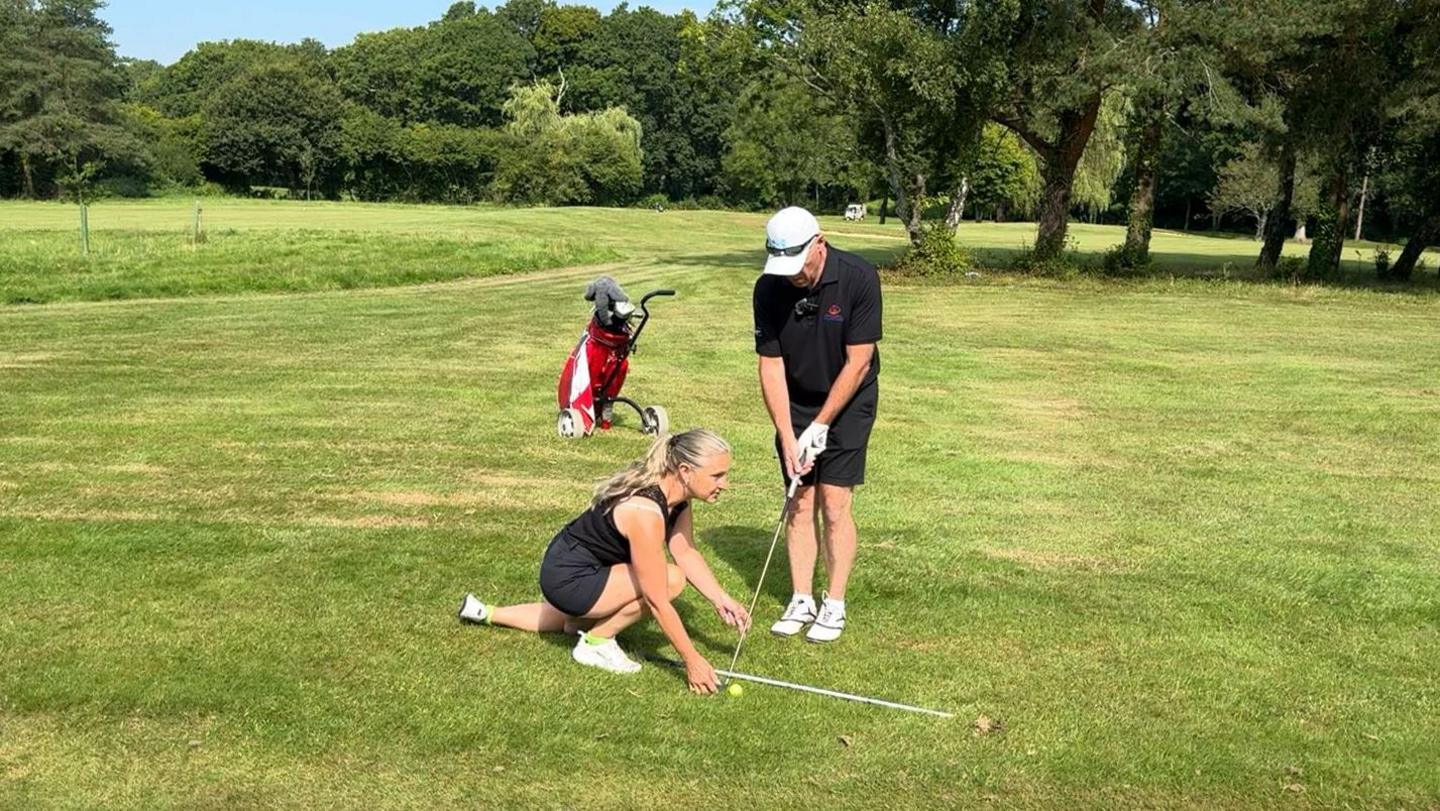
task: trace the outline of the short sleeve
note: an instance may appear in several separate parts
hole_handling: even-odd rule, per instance
[[[781,357],[780,332],[783,323],[776,319],[773,300],[764,293],[766,277],[762,276],[756,282],[753,294],[754,332],[756,352],[761,356],[774,357]]]
[[[877,343],[882,337],[882,305],[878,273],[873,268],[867,268],[857,275],[856,283],[853,288],[853,296],[850,306],[850,317],[847,322],[845,340],[846,345]]]

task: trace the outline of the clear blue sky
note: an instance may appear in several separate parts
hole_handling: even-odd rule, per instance
[[[295,43],[307,37],[316,38],[331,48],[349,43],[357,33],[423,25],[441,17],[454,0],[241,0],[237,2],[208,2],[204,0],[111,0],[101,15],[114,29],[113,39],[121,56],[155,60],[169,65],[201,41],[243,38]],[[714,0],[651,0],[631,3],[632,9],[646,5],[666,13],[675,13],[687,7],[704,16],[714,6]],[[619,3],[609,0],[585,4],[607,12]],[[483,1],[476,4],[493,8],[504,3]]]

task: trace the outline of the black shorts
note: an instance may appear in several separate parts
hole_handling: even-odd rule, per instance
[[[587,549],[572,544],[562,532],[552,540],[542,560],[539,581],[542,594],[547,602],[569,616],[580,617],[590,611],[598,601],[609,578],[610,567],[603,564]]]
[[[878,402],[878,381],[856,393],[830,426],[826,449],[818,458],[812,470],[801,478],[802,485],[808,486],[817,483],[841,486],[856,486],[864,483],[868,442],[874,424]],[[820,406],[807,406],[792,402],[790,406],[793,429],[797,438],[819,413]],[[780,470],[785,486],[789,485],[784,462],[781,458]],[[778,456],[780,448],[779,434],[774,438]]]

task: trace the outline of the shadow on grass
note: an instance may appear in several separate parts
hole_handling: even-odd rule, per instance
[[[746,271],[758,274],[765,261],[765,253],[760,250],[744,250],[708,254],[700,253],[667,257],[666,262],[679,266],[694,266],[742,269]],[[904,248],[900,246],[879,246],[863,244],[836,246],[862,256],[877,266],[888,264],[898,258]]]
[[[701,538],[740,575],[747,585],[746,600],[752,595],[755,582],[760,577],[775,529],[773,523],[768,529],[756,526],[724,526],[702,531]],[[764,592],[781,605],[787,603],[791,595],[791,585],[783,537],[777,543],[775,554],[765,578]],[[779,521],[779,506],[767,520],[773,522]]]
[[[1079,274],[1092,279],[1112,279],[1119,283],[1170,278],[1237,282],[1273,286],[1295,285],[1365,290],[1388,293],[1440,292],[1440,276],[1428,269],[1408,281],[1381,280],[1377,277],[1372,263],[1343,259],[1337,278],[1292,280],[1282,277],[1261,275],[1255,270],[1253,253],[1238,251],[1232,255],[1197,252],[1153,252],[1153,266],[1147,272],[1109,276],[1101,271],[1105,251],[1078,251],[1067,254]],[[756,274],[763,265],[764,257],[761,251],[741,251],[679,255],[665,258],[668,263],[682,267],[730,268]],[[1024,273],[1014,268],[1025,251],[1022,247],[969,247],[977,269],[989,273]],[[882,268],[894,262],[904,252],[904,245],[842,245]],[[1236,247],[1253,247],[1247,239],[1235,238]]]
[[[1111,275],[1102,271],[1105,251],[1073,251],[1065,255],[1080,276],[1103,281],[1108,280],[1123,284],[1151,280],[1188,279],[1200,281],[1225,281],[1267,286],[1295,286],[1344,289],[1400,294],[1440,291],[1440,274],[1426,270],[1405,281],[1378,278],[1373,263],[1342,259],[1338,276],[1327,279],[1293,279],[1280,275],[1263,275],[1255,269],[1253,254],[1218,255],[1200,252],[1152,252],[1153,263],[1147,271]],[[990,247],[972,247],[971,253],[978,270],[989,273],[1029,275],[1016,267],[1026,250],[1018,248]],[[1304,257],[1287,257],[1304,262]]]

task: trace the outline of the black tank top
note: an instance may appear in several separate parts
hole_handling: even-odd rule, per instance
[[[608,566],[630,562],[631,556],[628,539],[619,531],[614,522],[613,509],[621,499],[617,499],[609,503],[591,507],[568,524],[559,534],[574,548],[584,549],[592,554],[602,566]],[[677,519],[689,505],[688,501],[682,502],[672,509],[667,507],[667,501],[659,485],[638,491],[632,495],[650,499],[658,505],[665,518],[665,539],[668,540]]]

